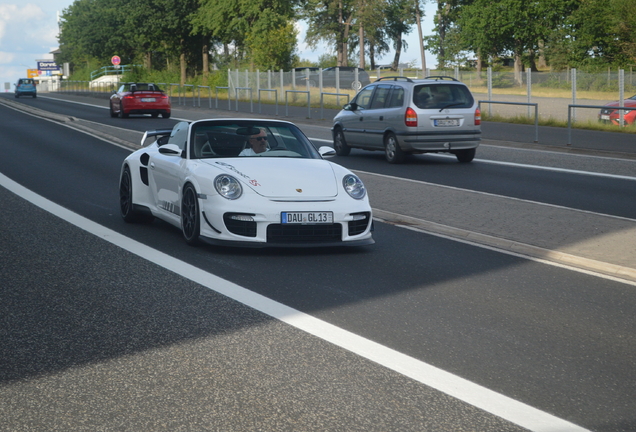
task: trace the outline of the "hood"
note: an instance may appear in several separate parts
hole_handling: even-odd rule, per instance
[[[334,198],[338,193],[338,181],[330,163],[321,159],[309,159],[254,157],[246,157],[244,158],[210,159],[202,161],[240,180],[243,184],[264,197],[286,200],[314,200]]]
[[[628,107],[636,107],[636,100],[630,99],[625,99],[624,104],[623,106]],[[619,107],[620,105],[620,101],[614,101],[616,102],[611,102],[604,105],[604,106],[611,107]]]

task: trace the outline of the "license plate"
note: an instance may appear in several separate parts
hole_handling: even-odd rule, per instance
[[[438,119],[434,120],[434,125],[438,127],[450,127],[459,126],[459,120],[457,119]]]
[[[141,98],[141,102],[154,102],[157,100],[154,98]]]
[[[601,120],[610,120],[610,116],[608,115],[601,115],[600,118],[601,116]]]
[[[281,212],[281,224],[316,224],[333,223],[333,212]]]

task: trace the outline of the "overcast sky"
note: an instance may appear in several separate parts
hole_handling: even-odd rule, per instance
[[[15,0],[8,0],[0,4],[0,84],[4,91],[6,82],[12,83],[9,91],[13,91],[13,84],[21,77],[25,77],[27,69],[36,68],[36,60],[53,58],[48,54],[58,46],[57,37],[58,31],[57,14],[72,4],[74,0],[33,0],[27,3],[19,2]],[[417,43],[417,29],[413,26],[413,31],[405,37],[409,46],[408,50],[402,53],[400,59],[402,63],[408,63],[414,60],[417,65],[421,64],[419,51]],[[299,39],[299,54],[302,59],[317,61],[319,56],[326,51],[328,47],[320,47],[314,51],[308,49],[304,43],[304,34],[300,34]],[[435,9],[435,3],[429,2],[426,6],[426,15],[423,20],[423,35],[431,35],[433,26],[433,16]],[[393,52],[376,62],[379,64],[386,64],[392,61],[395,52]],[[432,67],[436,62],[432,55],[426,53],[427,67]]]

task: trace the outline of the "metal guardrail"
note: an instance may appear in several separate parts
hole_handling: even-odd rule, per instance
[[[571,122],[572,124],[571,118],[572,108],[581,108],[604,109],[608,109],[608,106],[604,105],[588,105],[568,104],[568,138],[567,145],[571,147]],[[632,107],[616,106],[618,107],[611,106],[610,109],[615,110],[628,110],[626,111],[636,110],[636,107]]]
[[[219,89],[226,90],[228,91],[228,95],[227,99],[228,103],[228,111],[232,110],[231,109],[231,101],[229,91],[230,93],[230,87],[215,86],[215,108],[218,109],[218,91]]]
[[[536,103],[509,102],[484,100],[479,100],[478,105],[481,112],[481,103],[496,104],[512,105],[529,106],[534,106],[535,110],[535,116],[534,114],[535,122],[535,138],[534,142],[537,143],[539,142],[539,138],[538,134],[539,130],[538,125],[538,104]]]
[[[99,69],[91,72],[90,78],[91,76],[91,81],[105,75],[121,75],[126,72],[130,72],[133,67],[143,67],[140,65],[120,65],[119,67],[113,66],[105,66]]]
[[[275,98],[275,113],[277,117],[278,115],[278,93],[277,89],[258,89],[258,98],[259,114],[261,114],[261,92],[274,92]]]
[[[320,97],[320,115],[321,119],[324,119],[324,95],[331,95],[339,97],[344,96],[348,97],[347,98],[347,103],[349,103],[350,97],[350,95],[348,94],[335,93],[321,92]]]
[[[235,87],[235,91],[236,109],[237,113],[239,110],[239,91],[244,90],[249,92],[250,104],[250,113],[253,113],[253,103],[252,92],[254,90],[250,87]]]
[[[285,94],[286,118],[287,116],[288,118],[288,93],[306,93],[307,95],[307,102],[308,114],[307,118],[311,120],[311,114],[310,95],[310,91],[291,90],[287,90],[286,89]]]

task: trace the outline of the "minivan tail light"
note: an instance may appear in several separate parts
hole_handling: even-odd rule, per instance
[[[405,116],[405,125],[409,127],[417,127],[418,125],[417,113],[413,109],[409,107],[406,111]]]
[[[474,124],[476,125],[480,125],[481,123],[481,113],[479,108],[477,108],[475,112],[474,120]]]

